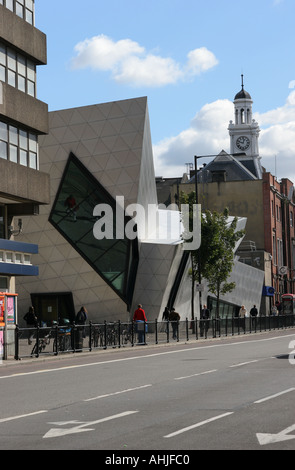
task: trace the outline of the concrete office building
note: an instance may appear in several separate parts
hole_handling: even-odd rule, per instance
[[[16,320],[18,291],[15,286],[16,276],[29,277],[38,275],[38,267],[32,264],[32,255],[38,252],[38,246],[29,240],[25,242],[18,237],[23,229],[23,218],[28,215],[37,216],[40,205],[49,203],[49,176],[39,170],[38,136],[48,133],[48,106],[37,99],[36,85],[37,67],[46,64],[46,36],[34,27],[34,1],[0,0],[0,170],[1,176],[0,191],[0,323],[3,327],[5,314],[7,319],[5,331],[8,335],[8,344]]]

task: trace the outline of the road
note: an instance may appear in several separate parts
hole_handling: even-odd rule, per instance
[[[1,407],[0,416],[0,450],[94,450],[117,451],[109,454],[110,458],[140,450],[173,452],[184,458],[185,451],[202,450],[290,450],[295,448],[295,415],[294,410],[295,388],[294,374],[295,330],[290,329],[261,334],[162,346],[140,346],[133,348],[67,356],[0,366]],[[142,468],[135,460],[133,467]]]

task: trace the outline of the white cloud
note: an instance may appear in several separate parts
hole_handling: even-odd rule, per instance
[[[193,163],[194,159],[194,155],[203,155],[219,153],[223,149],[228,151],[229,141],[227,126],[229,122],[233,117],[233,104],[228,100],[219,100],[205,105],[195,116],[192,120],[189,128],[183,131],[177,136],[163,140],[154,146],[155,171],[158,176],[178,176],[185,172],[185,165],[190,162]]]
[[[104,35],[100,35],[83,41],[77,44],[74,49],[77,55],[71,61],[73,69],[78,69],[91,68],[95,70],[106,71],[110,72],[113,79],[117,82],[134,86],[141,86],[158,87],[170,84],[176,83],[181,80],[185,81],[208,70],[218,64],[218,61],[212,52],[204,47],[190,51],[187,56],[187,63],[183,66],[175,61],[173,58],[163,57],[148,52],[136,42],[129,39],[120,40],[116,42]]]
[[[188,58],[187,69],[192,75],[197,75],[208,70],[218,64],[218,62],[214,54],[204,47],[193,50],[188,53]]]
[[[161,141],[154,146],[155,171],[157,176],[173,177],[182,175],[186,170],[186,163],[194,163],[194,155],[218,154],[222,149],[229,152],[230,144],[229,135],[227,130],[229,121],[233,119],[234,109],[233,103],[228,100],[218,100],[202,107],[193,119],[189,128],[178,135]],[[264,113],[256,113],[255,117],[261,129],[259,140],[259,147],[262,165],[273,174],[280,178],[288,178],[295,183],[295,167],[294,163],[295,153],[295,91],[290,93],[284,106]]]

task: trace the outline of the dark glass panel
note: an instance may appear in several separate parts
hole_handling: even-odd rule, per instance
[[[93,215],[94,208],[99,204],[107,204],[111,209],[112,219],[110,221],[114,231],[116,226],[116,202],[75,156],[71,153],[49,218],[49,220],[55,227],[72,245],[91,266],[116,292],[127,304],[131,302],[133,291],[138,260],[137,240],[131,241],[127,239],[96,239],[93,234],[93,228],[99,217]]]

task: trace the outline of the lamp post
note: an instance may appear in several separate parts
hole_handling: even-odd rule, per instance
[[[198,189],[197,166],[197,160],[203,158],[211,158],[216,157],[216,153],[215,155],[203,155],[199,156],[195,155],[194,158],[195,178],[195,185],[196,201],[196,205],[198,205],[199,204]],[[199,290],[199,300],[200,316],[201,314],[202,307],[201,288],[201,284],[200,257],[200,247],[198,250],[197,258],[198,278]],[[192,260],[192,269],[193,267],[193,258]],[[193,279],[194,279],[194,272],[193,274]],[[191,302],[194,303],[194,300]],[[194,284],[194,280],[193,280],[193,284]],[[193,287],[193,291],[194,293],[194,289]]]

